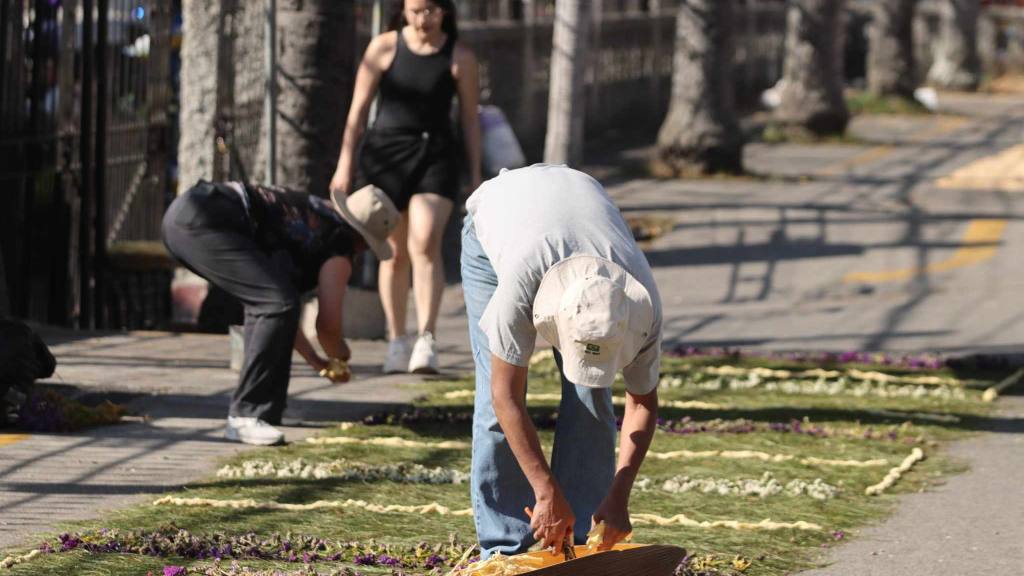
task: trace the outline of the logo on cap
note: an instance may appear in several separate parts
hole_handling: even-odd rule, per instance
[[[600,346],[596,344],[586,343],[584,353],[591,355],[600,355],[601,350]]]

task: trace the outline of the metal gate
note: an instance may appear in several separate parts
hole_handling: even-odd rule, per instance
[[[158,324],[165,317],[168,274],[159,251],[159,220],[168,201],[171,80],[171,23],[175,5],[168,0],[0,0],[0,54],[4,66],[0,78],[0,242],[10,313],[37,321],[81,327],[144,327]]]

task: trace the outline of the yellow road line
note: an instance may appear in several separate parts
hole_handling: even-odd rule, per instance
[[[924,266],[882,271],[849,273],[843,279],[843,283],[879,283],[905,281],[921,275],[938,273],[976,264],[989,260],[994,256],[998,248],[998,244],[1006,227],[1007,221],[1002,219],[970,220],[962,240],[963,246],[959,248],[947,259]]]
[[[936,183],[938,187],[952,189],[986,190],[1010,192],[1024,192],[1024,143],[1006,150],[996,155],[985,157],[962,167],[947,176],[938,179]]]
[[[28,439],[31,435],[23,434],[0,434],[0,447],[7,445],[9,445]]]

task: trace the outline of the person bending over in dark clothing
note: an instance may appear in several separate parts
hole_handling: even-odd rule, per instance
[[[342,302],[352,270],[352,257],[369,248],[383,261],[392,256],[386,239],[399,221],[399,213],[390,199],[373,185],[359,189],[334,209],[329,201],[310,194],[273,187],[235,182],[214,183],[201,181],[173,201],[162,221],[162,238],[170,253],[189,269],[238,299],[245,309],[244,344],[245,355],[238,386],[232,397],[225,435],[228,439],[261,446],[283,442],[283,435],[278,429],[286,403],[293,346],[316,371],[338,383],[350,379],[347,363],[351,355],[342,332]],[[328,358],[322,358],[299,329],[301,294],[316,288],[318,297],[317,338]]]

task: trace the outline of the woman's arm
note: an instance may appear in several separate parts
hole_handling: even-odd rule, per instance
[[[335,173],[330,184],[330,193],[343,196],[350,193],[354,173],[355,153],[367,123],[371,103],[376,95],[381,77],[394,57],[397,33],[391,32],[374,38],[368,46],[357,72],[352,101],[347,118],[341,149]]]
[[[620,446],[617,469],[611,488],[596,512],[593,519],[594,524],[604,521],[606,525],[604,539],[599,549],[607,550],[627,536],[632,530],[628,508],[630,494],[638,472],[653,438],[656,426],[658,398],[656,389],[645,395],[635,395],[627,391],[625,413],[620,434]]]
[[[460,118],[465,146],[466,157],[470,170],[471,190],[475,190],[480,184],[482,180],[481,171],[481,137],[478,108],[479,102],[479,67],[476,57],[470,49],[458,45],[455,54],[455,69],[453,73],[455,77],[460,104]]]

